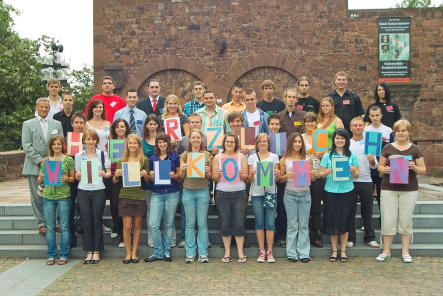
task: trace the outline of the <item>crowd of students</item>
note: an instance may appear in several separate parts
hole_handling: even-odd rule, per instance
[[[125,100],[113,94],[114,82],[108,75],[102,81],[103,93],[91,99],[83,113],[72,111],[73,95],[65,91],[59,99],[60,84],[55,78],[48,81],[49,98],[39,98],[36,103],[36,117],[23,124],[22,144],[26,154],[23,174],[28,176],[32,204],[41,234],[46,235],[48,250],[48,265],[53,265],[57,256],[55,232],[60,231],[62,236],[58,264],[68,263],[70,247],[76,245],[75,215],[79,213],[83,235],[84,264],[98,264],[103,250],[103,215],[106,199],[110,199],[113,226],[111,237],[119,237],[119,246],[126,249],[123,264],[139,263],[138,249],[142,226],[142,218],[147,217],[148,243],[154,250],[144,261],[172,261],[170,249],[176,244],[175,219],[177,208],[181,211],[181,244],[186,250],[185,263],[209,261],[208,207],[214,201],[219,215],[224,252],[221,263],[231,262],[231,243],[234,239],[238,253],[237,263],[245,263],[246,209],[249,201],[254,211],[256,235],[259,249],[256,261],[274,263],[273,246],[275,241],[286,249],[287,258],[292,262],[310,262],[310,246],[323,247],[322,234],[329,234],[332,247],[330,261],[348,262],[346,250],[356,243],[355,218],[358,199],[361,203],[365,245],[379,249],[372,223],[373,198],[375,194],[381,209],[381,232],[383,236],[383,250],[377,257],[377,262],[389,259],[393,236],[399,231],[402,239],[402,261],[413,262],[408,250],[412,235],[412,218],[418,187],[416,175],[426,173],[423,156],[419,148],[410,142],[411,124],[401,117],[399,109],[390,99],[389,86],[384,82],[377,84],[374,96],[376,100],[365,112],[358,96],[347,90],[347,73],[339,71],[335,77],[336,90],[320,100],[309,95],[310,81],[305,75],[299,79],[297,87],[285,90],[283,100],[274,97],[275,84],[269,79],[262,83],[263,100],[259,101],[256,91],[235,84],[230,91],[232,100],[221,107],[216,105],[216,94],[199,81],[193,84],[194,98],[181,107],[178,97],[172,94],[165,98],[160,96],[161,86],[158,80],[149,81],[146,87],[149,97],[140,100],[134,88],[127,91]],[[390,183],[391,159],[407,157],[409,172],[407,185]],[[123,166],[127,162],[139,162],[141,187],[122,187]],[[45,163],[49,160],[61,160],[61,186],[43,186],[45,178]],[[382,132],[383,149],[379,157],[364,152],[365,131]],[[192,153],[204,153],[204,175],[199,178],[188,177],[189,158]],[[65,141],[68,132],[81,132],[84,149],[71,158],[67,153]],[[267,187],[258,186],[258,162],[268,162],[274,176]],[[349,177],[340,182],[333,176],[334,158],[347,158]],[[207,130],[212,127],[221,127],[224,135],[221,146],[207,149]],[[319,152],[313,148],[313,130],[327,130],[328,152]],[[281,155],[271,152],[270,134],[286,133],[286,149]],[[92,185],[81,182],[83,174],[92,175],[83,165],[83,160],[95,160],[98,164],[97,180]],[[126,140],[120,160],[111,162],[108,153],[110,139]],[[179,118],[181,138],[177,140],[164,132],[164,119]],[[170,164],[168,185],[158,182],[154,166],[166,159]],[[253,127],[255,131],[255,148],[241,146],[241,127]],[[299,161],[307,161],[309,169],[309,182],[301,184],[296,183]],[[238,178],[227,178],[221,165],[230,158],[238,168]]]

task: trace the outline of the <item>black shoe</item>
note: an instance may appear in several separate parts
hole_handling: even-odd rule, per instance
[[[164,255],[163,260],[167,262],[172,262],[172,257],[169,255]]]
[[[298,262],[298,259],[296,258],[289,257],[288,259],[289,261],[294,263]]]
[[[299,260],[303,263],[307,263],[311,260],[308,258],[303,258]]]
[[[151,262],[164,260],[161,258],[159,258],[153,255],[150,256],[144,259],[144,262]]]
[[[123,264],[127,264],[131,263],[132,260],[130,259],[123,259],[122,263],[123,261]]]
[[[131,259],[131,262],[136,264],[139,263],[139,258],[137,258],[133,259],[135,258]]]
[[[321,240],[317,239],[312,241],[311,240],[311,244],[316,247],[321,248],[323,247],[323,242],[322,244]]]

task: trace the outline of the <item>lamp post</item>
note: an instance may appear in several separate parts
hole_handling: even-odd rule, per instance
[[[41,81],[45,82],[52,78],[57,78],[61,82],[66,82],[69,76],[68,68],[70,64],[70,58],[62,54],[63,50],[63,45],[56,45],[54,42],[51,46],[52,54],[41,57],[41,63],[44,68],[40,72],[40,77]]]

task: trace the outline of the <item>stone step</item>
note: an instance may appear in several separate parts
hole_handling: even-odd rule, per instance
[[[45,245],[17,245],[0,245],[0,258],[25,258],[42,259],[47,258],[47,250]],[[417,244],[413,243],[410,248],[410,252],[413,257],[418,256],[428,256],[443,257],[443,244]],[[348,249],[347,254],[352,262],[352,257],[371,257],[375,258],[381,251],[381,249],[376,249],[361,245],[356,245],[353,249]],[[116,247],[106,246],[102,253],[104,261],[107,258],[123,258],[125,254],[125,249]],[[323,248],[311,248],[310,256],[314,259],[317,258],[329,258],[332,246],[326,244]],[[210,261],[219,262],[224,253],[224,249],[219,246],[214,246],[208,249],[209,253]],[[185,249],[181,248],[171,248],[171,255],[176,261],[184,260],[185,254]],[[258,254],[258,248],[256,247],[244,248],[245,254],[248,258],[249,262],[254,262]],[[401,244],[393,244],[391,252],[393,258],[389,260],[401,260]],[[71,249],[71,259],[83,259],[86,253],[79,247]],[[142,244],[139,248],[138,254],[141,259],[146,257],[152,254],[152,249]],[[279,247],[275,247],[273,251],[275,257],[281,258],[277,260],[286,260],[286,249]],[[231,254],[233,258],[233,263],[236,263],[237,253],[235,246],[231,247]],[[168,264],[165,262],[155,262],[154,264]],[[140,264],[149,264],[142,261]],[[310,264],[315,264],[315,261]]]
[[[30,204],[0,204],[0,216],[33,216],[32,208]],[[443,201],[417,201],[414,211],[414,214],[443,214]],[[216,208],[214,205],[210,205],[209,210],[209,214],[213,215],[217,214]],[[110,207],[108,203],[105,207],[104,214],[106,216],[110,216]],[[373,213],[379,213],[378,203],[374,202]],[[253,214],[252,206],[248,204],[247,213],[249,214]],[[357,207],[357,212],[360,213],[360,203],[358,203]]]
[[[40,235],[37,230],[0,230],[0,236],[2,239],[2,245],[16,245],[20,244],[27,245],[45,245],[46,241],[45,236]],[[414,228],[414,242],[422,244],[443,244],[443,228]],[[209,238],[212,244],[221,244],[222,242],[219,230],[209,230]],[[104,245],[118,245],[118,238],[110,238],[110,232],[104,232]],[[246,238],[250,244],[257,244],[255,230],[247,230]],[[364,232],[357,230],[356,234],[357,244],[364,244]],[[147,244],[147,230],[142,230],[140,240],[141,244]],[[329,243],[330,239],[328,235],[323,235],[323,243]],[[180,235],[180,231],[177,227],[177,244],[181,240]],[[77,234],[78,240],[78,244],[81,245],[83,235]],[[399,243],[401,242],[399,234],[394,239],[394,243]],[[376,230],[376,240],[379,241],[380,237],[380,230]],[[56,235],[58,243],[60,242],[61,234],[57,233]]]

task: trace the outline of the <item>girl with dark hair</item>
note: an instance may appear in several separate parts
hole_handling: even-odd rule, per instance
[[[69,183],[74,182],[74,162],[72,158],[65,155],[66,149],[64,138],[60,135],[54,135],[49,140],[48,146],[49,150],[49,155],[42,163],[38,180],[40,184],[44,183],[44,167],[48,161],[61,161],[61,170],[62,172],[60,180],[62,184],[61,186],[45,186],[43,189],[43,211],[45,218],[45,225],[47,229],[46,233],[47,253],[47,265],[54,265],[57,252],[57,247],[55,231],[56,217],[57,211],[60,222],[61,233],[59,265],[63,265],[67,263],[70,251],[70,237],[69,222],[71,205],[70,190]]]
[[[338,249],[338,241],[340,237],[341,248],[340,261],[347,262],[346,248],[349,231],[350,220],[352,215],[352,210],[354,202],[353,179],[359,177],[358,159],[356,155],[349,150],[350,139],[348,134],[345,129],[337,129],[333,135],[332,149],[323,156],[320,165],[320,177],[326,178],[324,201],[323,224],[322,222],[323,233],[330,235],[332,247],[332,252],[329,260],[333,262],[337,261]]]
[[[172,151],[171,144],[168,135],[162,132],[158,134],[155,143],[154,153],[150,158],[150,180],[155,181],[155,174],[154,170],[156,161],[170,160],[171,165],[169,174],[170,176],[170,184],[168,185],[154,183],[152,187],[153,192],[150,200],[149,223],[149,227],[152,233],[154,244],[153,254],[149,257],[145,259],[145,262],[151,262],[159,260],[164,260],[170,263],[172,260],[170,253],[173,225],[175,214],[180,198],[179,194],[180,168],[180,158],[177,153]],[[164,214],[164,233],[162,238],[160,230],[160,222]]]
[[[295,263],[299,260],[304,263],[308,263],[310,260],[309,219],[311,203],[311,197],[309,185],[301,186],[295,183],[294,162],[308,160],[311,173],[310,178],[313,182],[317,177],[317,171],[314,169],[312,159],[306,154],[306,147],[302,136],[298,133],[291,134],[287,141],[287,149],[285,155],[280,161],[280,168],[284,173],[280,178],[280,182],[286,182],[286,187],[284,195],[284,201],[287,217],[287,244],[286,249],[288,260]]]
[[[124,119],[119,118],[119,119],[114,120],[114,121],[111,126],[110,138],[113,139],[125,139],[131,132],[129,125]]]
[[[391,92],[389,86],[386,82],[379,82],[375,88],[374,94],[375,102],[369,105],[364,116],[364,120],[367,124],[366,125],[370,124],[371,120],[369,117],[370,108],[375,105],[381,108],[382,114],[381,122],[392,129],[395,122],[401,119],[401,113],[399,107],[395,103],[391,102]]]
[[[150,113],[147,117],[144,123],[141,142],[144,155],[149,159],[154,153],[155,144],[157,135],[162,132],[162,125],[160,120],[155,113]],[[154,247],[151,230],[149,227],[149,221],[150,203],[152,192],[152,182],[145,182],[144,191],[145,189],[146,203],[147,207],[146,218],[148,233],[148,247]]]
[[[97,99],[98,100],[94,100],[90,103],[87,115],[87,127],[96,131],[100,140],[97,144],[97,148],[102,151],[107,151],[107,145],[110,134],[111,122],[107,121],[105,113],[104,104],[102,101]]]

